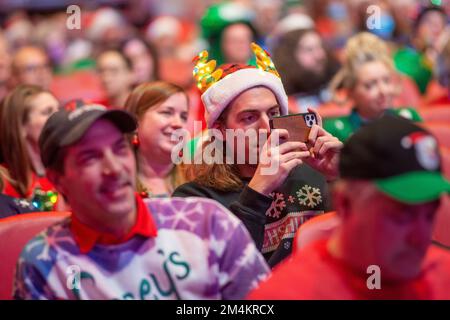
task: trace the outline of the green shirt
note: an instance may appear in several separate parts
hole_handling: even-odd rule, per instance
[[[344,142],[356,131],[362,126],[368,122],[361,118],[356,109],[353,109],[350,115],[340,117],[324,119],[323,125],[324,129],[332,135],[336,137],[341,141]],[[394,109],[390,109],[386,111],[411,120],[415,122],[420,122],[423,120],[417,112],[417,111],[412,108],[398,108]]]

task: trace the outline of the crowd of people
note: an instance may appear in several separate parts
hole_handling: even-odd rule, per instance
[[[218,1],[165,1],[137,0],[103,6],[81,3],[80,28],[67,28],[65,9],[13,10],[2,15],[0,37],[0,224],[28,213],[69,212],[69,217],[43,230],[26,244],[17,263],[10,297],[22,299],[450,299],[450,231],[439,226],[450,225],[450,77],[450,3],[424,0]],[[305,112],[316,121],[311,124],[304,141],[293,140],[289,128],[273,128],[272,119]],[[79,266],[81,274],[72,286],[67,286],[67,267]],[[374,285],[369,285],[368,269],[381,273]]]

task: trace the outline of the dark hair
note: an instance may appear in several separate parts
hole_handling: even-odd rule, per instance
[[[3,171],[0,167],[0,192],[1,194],[4,186],[3,179],[2,175],[3,176],[2,170]]]
[[[131,42],[134,41],[138,41],[142,43],[153,60],[153,70],[152,75],[153,79],[148,79],[148,81],[153,81],[160,80],[159,59],[158,53],[155,47],[151,43],[147,42],[144,38],[139,36],[135,36],[124,40],[120,46],[120,50],[126,57],[125,50],[126,46]]]
[[[310,33],[314,33],[318,34],[315,29],[300,29],[288,32],[279,39],[279,41],[273,51],[273,61],[280,75],[287,94],[290,95],[301,92],[312,93],[320,90],[322,86],[327,85],[333,76],[337,71],[339,67],[338,62],[327,48],[324,47],[327,57],[325,70],[323,75],[319,77],[307,70],[298,63],[296,56],[296,49],[299,41],[306,35]]]
[[[447,20],[447,16],[443,8],[442,8],[438,6],[430,5],[432,6],[429,6],[422,8],[417,17],[414,21],[413,28],[414,31],[416,31],[418,27],[421,23],[426,14],[432,11],[433,11],[437,12],[441,14],[444,20]]]
[[[449,87],[450,85],[450,36],[447,40],[438,57],[437,71],[437,75],[439,83],[443,86],[445,87]]]
[[[114,49],[108,49],[104,51],[103,51],[99,54],[98,55],[96,60],[98,61],[99,58],[103,55],[107,53],[115,53],[119,55],[125,63],[128,70],[131,71],[133,70],[133,66],[132,62],[122,51]]]
[[[54,171],[61,175],[64,174],[65,166],[64,167],[64,162],[66,154],[66,147],[60,147],[55,155],[55,159],[48,165],[47,169],[53,170]]]

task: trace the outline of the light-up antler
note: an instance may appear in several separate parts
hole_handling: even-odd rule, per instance
[[[193,70],[193,75],[197,83],[197,86],[201,92],[205,92],[209,87],[219,80],[222,75],[223,71],[222,69],[215,70],[216,66],[216,61],[212,60],[208,62],[208,52],[204,49],[198,56],[194,58],[196,64]]]
[[[251,47],[256,57],[256,60],[258,68],[262,70],[273,74],[277,76],[278,77],[280,77],[268,53],[258,45],[252,42]]]

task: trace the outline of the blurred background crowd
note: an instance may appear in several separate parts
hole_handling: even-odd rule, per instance
[[[415,120],[422,119],[437,136],[443,149],[450,150],[450,117],[449,83],[450,61],[449,26],[450,0],[247,0],[223,1],[201,0],[142,0],[62,1],[0,0],[0,101],[21,84],[36,85],[40,88],[16,94],[5,105],[19,105],[33,113],[27,121],[17,108],[12,108],[16,114],[4,114],[0,126],[3,169],[8,170],[15,190],[3,190],[6,194],[29,199],[32,191],[30,173],[44,176],[36,141],[45,120],[60,106],[76,99],[100,103],[112,108],[123,108],[129,95],[139,84],[160,80],[178,85],[187,93],[189,105],[186,128],[192,132],[194,121],[204,121],[204,108],[192,76],[194,58],[201,50],[208,49],[210,58],[217,60],[217,64],[234,63],[255,64],[250,44],[255,41],[271,55],[289,97],[290,113],[305,112],[308,107],[317,108],[324,119],[349,115],[352,110],[357,110],[359,121],[375,118],[386,108],[396,108],[405,116]],[[325,124],[326,129],[341,140],[345,140],[349,133],[341,120]],[[23,138],[18,137],[19,127],[28,122],[27,145],[18,148]],[[25,106],[19,95],[36,97]],[[450,161],[443,162],[448,175]],[[383,86],[373,85],[374,80],[383,82]],[[33,103],[41,108],[30,108]],[[450,151],[444,153],[448,159]]]
[[[446,31],[450,2],[445,0],[248,0],[222,2],[207,0],[131,0],[75,1],[80,8],[79,17],[73,17],[74,11],[66,10],[74,1],[29,1],[1,0],[0,8],[0,99],[19,82],[37,84],[51,91],[61,103],[78,98],[106,103],[110,106],[123,106],[132,87],[140,83],[157,79],[172,82],[188,90],[192,87],[192,58],[204,49],[208,49],[211,57],[217,60],[219,65],[226,62],[251,63],[252,55],[249,43],[254,41],[263,46],[272,56],[288,93],[293,98],[292,109],[304,109],[303,105],[317,107],[329,102],[341,101],[329,88],[330,81],[344,62],[344,49],[348,38],[361,31],[368,31],[382,38],[388,44],[390,56],[399,75],[401,89],[395,104],[419,107],[439,99],[445,92],[445,81],[437,82],[445,62],[438,59],[448,37]],[[202,111],[191,107],[191,119],[201,119]],[[80,23],[72,29],[69,25],[73,21]],[[196,105],[199,99],[193,98],[191,104]]]

